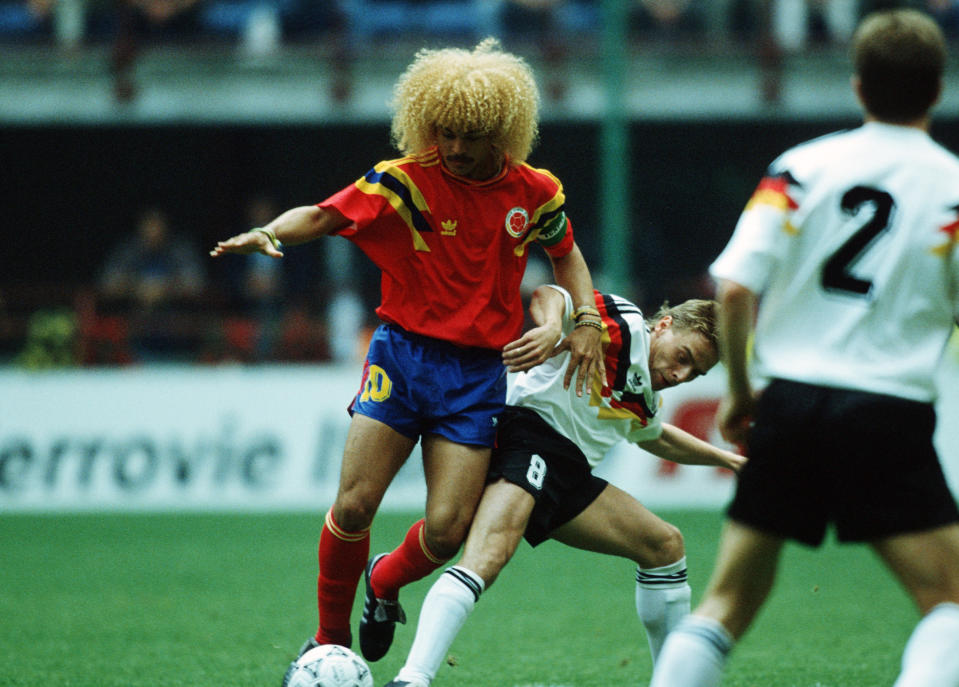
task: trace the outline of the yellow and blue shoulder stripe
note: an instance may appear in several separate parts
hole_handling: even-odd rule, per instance
[[[429,207],[422,193],[407,173],[402,170],[401,165],[412,160],[420,161],[415,156],[380,162],[363,177],[356,182],[357,188],[366,194],[383,196],[410,230],[415,250],[431,252],[421,233],[434,231],[423,214],[430,212]]]

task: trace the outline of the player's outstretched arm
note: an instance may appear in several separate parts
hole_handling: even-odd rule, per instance
[[[258,252],[277,258],[283,257],[282,246],[300,244],[330,233],[349,224],[349,220],[335,209],[326,209],[315,206],[303,206],[288,210],[266,225],[234,236],[224,241],[220,241],[210,252],[210,256],[217,257],[226,253],[248,254]]]
[[[747,460],[745,457],[712,445],[675,426],[664,423],[662,433],[659,438],[638,443],[639,447],[665,460],[678,463],[692,465],[701,465],[725,467],[738,472]]]

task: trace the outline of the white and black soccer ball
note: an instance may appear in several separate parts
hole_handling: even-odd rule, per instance
[[[286,687],[374,687],[373,679],[370,669],[363,659],[348,648],[339,645],[328,644],[315,647],[303,654],[295,663],[296,667],[290,676]]]

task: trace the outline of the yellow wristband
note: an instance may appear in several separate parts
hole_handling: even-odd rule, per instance
[[[274,248],[279,251],[282,250],[282,243],[278,239],[274,232],[269,229],[261,227],[256,227],[251,230],[251,232],[257,232],[262,233],[267,236]]]

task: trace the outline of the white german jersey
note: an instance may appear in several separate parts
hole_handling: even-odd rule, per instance
[[[563,384],[569,353],[565,352],[526,372],[511,375],[507,404],[533,409],[555,429],[579,446],[593,467],[602,461],[610,447],[623,440],[637,442],[658,438],[662,431],[660,416],[661,396],[651,388],[649,365],[650,337],[642,313],[636,305],[617,296],[595,292],[595,301],[607,329],[603,337],[608,340],[605,362],[608,388],[602,388],[598,382],[594,383],[588,398],[576,396],[574,384],[564,391]],[[573,328],[573,304],[569,293],[554,285],[565,297],[565,310],[563,320],[563,336],[569,335]]]
[[[757,371],[764,375],[820,385],[856,389],[928,402],[935,399],[933,376],[959,310],[959,252],[956,247],[959,224],[959,160],[919,129],[870,122],[859,128],[810,141],[785,152],[772,165],[743,212],[728,246],[709,269],[713,276],[738,283],[761,295],[754,350]]]

